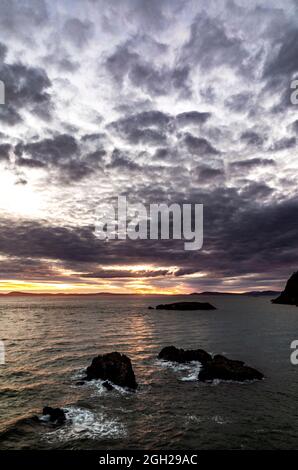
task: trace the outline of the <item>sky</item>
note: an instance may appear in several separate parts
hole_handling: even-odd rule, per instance
[[[241,292],[247,290],[279,289],[298,266],[298,236],[297,159],[298,107],[291,103],[291,81],[298,77],[298,5],[296,1],[192,0],[50,0],[0,0],[0,78],[5,84],[5,104],[0,107],[0,291],[148,293],[185,293],[208,290]],[[99,240],[94,233],[95,213],[106,204],[115,202],[118,196],[126,196],[129,203],[204,204],[204,243],[201,250],[185,252],[183,240]]]

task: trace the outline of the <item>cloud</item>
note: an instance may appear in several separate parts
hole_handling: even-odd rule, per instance
[[[10,35],[17,33],[22,37],[25,36],[29,37],[31,31],[41,27],[42,25],[46,24],[49,18],[46,2],[43,0],[34,0],[26,1],[21,3],[17,0],[1,0],[1,13],[0,22],[1,30]]]
[[[219,179],[221,181],[225,176],[225,172],[223,168],[215,168],[208,166],[198,166],[196,169],[198,173],[198,178],[199,182],[204,182],[211,183],[211,182]]]
[[[9,161],[10,157],[10,153],[12,148],[10,144],[4,143],[6,144],[0,144],[0,161]]]
[[[0,44],[0,61],[2,62],[4,61],[7,54],[7,46],[5,44],[1,43]]]
[[[105,65],[109,73],[118,85],[124,86],[125,79],[129,81],[131,86],[136,87],[142,91],[152,96],[158,96],[165,95],[177,91],[186,96],[190,94],[190,90],[188,81],[190,71],[189,67],[184,65],[180,66],[170,67],[166,65],[158,65],[143,59],[140,54],[130,49],[127,44],[122,44],[117,47],[114,53],[107,57]]]
[[[49,119],[51,114],[52,108],[51,98],[48,91],[51,86],[51,82],[43,68],[27,66],[21,63],[14,63],[12,64],[0,63],[0,76],[5,86],[5,105],[0,106],[0,120],[5,123],[11,125],[17,124],[22,121],[21,110],[32,113],[43,119]]]
[[[183,126],[194,125],[198,125],[206,123],[206,121],[210,118],[211,114],[212,113],[206,112],[191,111],[187,112],[184,112],[177,115],[176,118],[179,125]]]
[[[82,48],[86,45],[93,34],[93,24],[89,21],[82,21],[77,18],[70,18],[65,21],[63,29],[63,34],[65,38],[69,41],[77,48]]]
[[[189,133],[186,133],[183,140],[187,148],[191,153],[203,156],[206,155],[217,155],[220,153],[208,140],[204,138],[200,138],[196,137]]]
[[[288,149],[293,148],[296,146],[296,138],[294,137],[284,137],[284,138],[277,140],[279,141],[274,142],[270,149],[271,151],[276,152]]]
[[[253,169],[257,167],[266,167],[275,166],[276,162],[272,159],[259,158],[255,157],[257,158],[252,158],[244,160],[235,161],[230,164],[230,167],[237,170],[248,170]]]
[[[73,136],[65,134],[61,134],[56,136],[52,138],[48,138],[40,141],[24,144],[18,144],[15,149],[16,156],[21,156],[24,154],[30,155],[33,159],[38,160],[46,164],[51,164],[55,165],[74,156],[78,151],[78,145],[76,141]]]
[[[239,194],[233,189],[219,188],[202,193],[200,199],[193,194],[194,200],[202,200],[208,209],[205,213],[205,242],[203,251],[187,253],[183,250],[183,243],[177,240],[168,240],[158,241],[146,240],[138,241],[122,240],[104,243],[94,237],[93,228],[88,226],[56,226],[43,221],[2,218],[0,222],[0,254],[17,259],[46,260],[46,266],[52,267],[54,262],[67,269],[72,268],[88,277],[108,277],[112,276],[109,266],[115,264],[115,258],[118,265],[133,264],[152,264],[165,267],[161,275],[167,275],[166,271],[174,264],[181,270],[176,274],[181,277],[187,273],[205,272],[216,279],[226,276],[239,276],[251,273],[265,273],[269,276],[279,273],[287,273],[298,261],[298,237],[296,219],[298,204],[297,199],[265,205],[255,203],[255,195],[259,192],[265,197],[270,189],[253,183]],[[27,275],[21,263],[14,276]],[[46,276],[47,270],[40,266],[40,276]],[[115,275],[121,276],[116,270]]]
[[[123,170],[128,172],[131,171],[131,172],[140,171],[141,169],[140,165],[136,163],[129,158],[122,152],[120,150],[115,148],[112,153],[111,158],[111,160],[106,166],[107,169],[120,169],[122,172]]]
[[[258,147],[263,145],[262,144],[264,143],[264,137],[262,136],[258,133],[254,131],[250,130],[245,130],[247,131],[242,132],[240,136],[241,141],[245,143],[250,146],[254,146]]]
[[[248,112],[249,110],[252,106],[252,94],[247,92],[243,92],[236,94],[232,95],[225,100],[225,104],[228,108],[230,110],[239,113],[244,112]]]
[[[120,119],[109,124],[108,128],[116,133],[133,145],[140,144],[146,144],[156,146],[161,145],[165,145],[167,141],[167,132],[173,124],[173,118],[170,116],[159,111],[147,111],[128,116]]]
[[[0,225],[0,248],[7,261],[4,271],[16,277],[68,278],[71,282],[81,276],[57,274],[55,265],[81,273],[85,282],[118,276],[118,286],[133,274],[108,268],[112,264],[149,264],[166,267],[158,273],[147,271],[148,283],[167,287],[176,284],[193,288],[200,285],[224,285],[225,277],[244,287],[247,273],[256,282],[278,282],[297,262],[297,231],[294,223],[298,205],[295,198],[296,148],[298,127],[290,100],[290,81],[297,73],[297,61],[294,55],[297,32],[293,5],[287,0],[266,7],[242,2],[182,2],[175,0],[123,0],[115,5],[105,0],[88,0],[85,7],[78,1],[64,3],[32,0],[24,2],[2,0],[0,23],[0,79],[5,82],[7,95],[6,106],[0,106],[0,120],[4,129],[0,137],[0,159],[2,163],[3,199],[12,201],[10,218],[3,218]],[[111,200],[122,193],[135,202],[204,203],[204,250],[190,254],[183,251],[183,243],[178,240],[99,243],[92,230],[94,206]],[[35,220],[22,220],[19,208],[12,203],[21,192],[36,201],[42,200],[44,214],[34,213]],[[167,271],[174,261],[177,266],[174,276]]]
[[[283,37],[278,39],[277,44],[274,44],[274,49],[278,48],[278,52],[274,54],[269,58],[268,62],[265,67],[264,72],[264,77],[284,76],[290,76],[294,72],[298,72],[298,60],[296,52],[295,52],[298,39],[298,29],[293,27],[286,31],[285,30]]]
[[[58,135],[35,142],[17,144],[14,150],[16,158],[15,163],[16,167],[21,167],[29,169],[54,169],[57,173],[56,178],[66,184],[73,184],[93,174],[101,169],[104,163],[103,158],[106,154],[105,149],[96,147],[94,151],[88,151],[89,147],[85,145],[86,139],[83,140],[81,144],[71,135],[67,134],[58,134]]]
[[[191,30],[189,39],[183,47],[181,58],[182,62],[194,65],[198,64],[202,69],[206,70],[223,65],[233,68],[240,68],[247,55],[244,44],[241,38],[234,33],[228,32],[219,18],[213,18],[201,13],[194,20],[191,26]]]

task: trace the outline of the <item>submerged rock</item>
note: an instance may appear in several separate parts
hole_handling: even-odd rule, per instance
[[[190,350],[179,349],[174,346],[169,346],[162,349],[157,358],[169,361],[183,363],[194,361],[198,361],[204,364],[208,361],[212,360],[212,356],[208,353],[202,349]]]
[[[106,354],[97,356],[93,359],[91,365],[86,369],[87,376],[87,380],[100,379],[106,381],[110,381],[115,384],[123,387],[127,387],[131,389],[136,389],[138,385],[137,384],[132,366],[131,361],[127,356],[118,352],[113,352]]]
[[[244,362],[236,360],[231,360],[221,355],[215,355],[213,359],[205,363],[199,373],[198,378],[201,381],[211,381],[215,379],[223,380],[228,381],[237,381],[241,382],[245,381],[260,380],[264,378],[264,375],[260,372],[252,367],[246,366]]]
[[[214,306],[207,302],[174,302],[176,303],[166,304],[161,304],[156,306],[157,311],[158,310],[160,309],[167,310],[213,310],[217,309]]]
[[[63,424],[66,420],[66,416],[64,411],[60,408],[54,408],[47,406],[43,408],[43,415],[45,416],[49,416],[49,421],[56,424]]]
[[[298,306],[298,271],[294,272],[287,282],[284,290],[277,298],[272,300],[272,303],[279,304],[285,304],[294,305]]]

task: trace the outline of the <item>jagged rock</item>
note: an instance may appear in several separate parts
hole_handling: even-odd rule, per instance
[[[204,364],[198,375],[198,379],[203,382],[207,381],[211,381],[215,379],[223,380],[228,381],[239,381],[239,382],[255,380],[260,380],[264,378],[263,374],[257,370],[248,366],[246,366],[244,362],[235,360],[231,360],[221,355],[215,355],[214,358]]]
[[[217,309],[214,306],[207,302],[174,302],[176,303],[166,304],[161,304],[156,306],[156,309],[171,310],[213,310]]]
[[[283,292],[277,298],[272,300],[272,303],[279,304],[285,304],[294,305],[298,306],[298,271],[293,273],[291,277],[287,280],[286,286]]]
[[[148,307],[149,310],[153,310],[155,308],[151,306]]]
[[[190,350],[179,349],[174,346],[169,346],[162,349],[158,356],[159,359],[161,359],[174,362],[183,363],[194,361],[198,361],[203,364],[208,361],[212,360],[212,356],[208,353],[202,349]]]
[[[109,381],[115,384],[123,387],[127,387],[131,389],[136,389],[138,385],[137,384],[132,366],[131,361],[127,356],[118,352],[113,352],[106,354],[97,356],[93,359],[91,365],[86,369],[87,376],[87,380],[100,379],[105,381]]]
[[[49,416],[49,421],[56,424],[62,424],[65,422],[66,418],[65,412],[60,408],[54,408],[47,406],[43,408],[43,415],[45,416]]]

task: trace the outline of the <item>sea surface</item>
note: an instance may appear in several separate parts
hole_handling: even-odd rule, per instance
[[[0,338],[5,342],[6,364],[0,366],[0,449],[242,449],[298,449],[298,367],[290,363],[290,343],[298,337],[298,307],[271,305],[269,297],[221,296],[203,298],[217,307],[214,311],[181,312],[148,310],[148,306],[180,300],[191,300],[187,297],[106,296],[98,298],[5,298],[0,300]],[[166,363],[157,359],[158,352],[167,345],[189,348],[202,348],[211,353],[224,354],[231,358],[242,360],[263,372],[266,377],[263,381],[242,384],[229,382],[201,383],[197,380],[200,363],[183,366]],[[79,387],[77,383],[95,355],[117,350],[130,356],[140,386],[136,393],[118,388],[110,392],[103,388],[101,382],[91,382]],[[38,419],[45,405],[63,407],[67,412],[67,423],[57,428]]]

